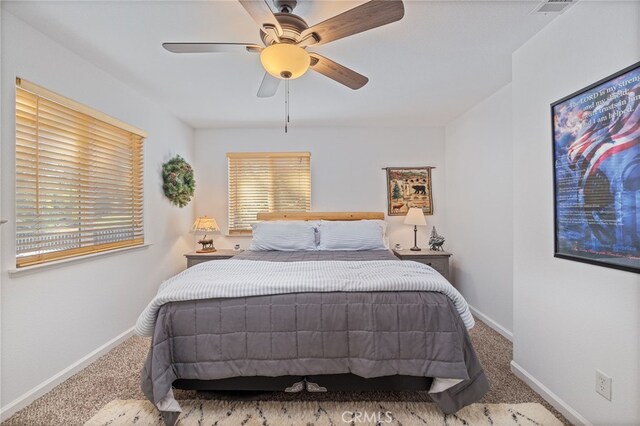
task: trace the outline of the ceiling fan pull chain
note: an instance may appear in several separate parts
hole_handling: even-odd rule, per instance
[[[289,79],[285,79],[285,129],[285,133],[288,133],[289,113]]]
[[[290,101],[290,97],[289,80],[287,80],[286,88],[287,104],[287,110],[286,112],[287,116],[286,118],[288,124],[290,121],[290,108],[291,104]]]

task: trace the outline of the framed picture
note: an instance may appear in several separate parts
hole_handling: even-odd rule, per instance
[[[567,259],[640,273],[640,62],[629,67],[560,100],[551,105],[553,142],[555,257]]]
[[[387,176],[388,216],[403,216],[407,214],[409,208],[414,207],[422,208],[425,215],[433,215],[433,209],[432,191],[431,180],[431,171],[432,167],[386,167]]]

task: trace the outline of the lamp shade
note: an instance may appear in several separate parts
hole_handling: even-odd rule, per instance
[[[277,43],[269,46],[262,50],[260,57],[261,62],[266,71],[273,76],[282,79],[294,79],[303,75],[308,69],[310,65],[310,57],[306,50],[293,44],[283,43]]]
[[[423,211],[421,208],[410,208],[404,220],[404,224],[410,225],[421,226],[427,226]]]
[[[220,229],[215,219],[207,216],[203,216],[197,218],[192,227],[191,232],[195,234],[203,234],[205,233],[219,231]]]

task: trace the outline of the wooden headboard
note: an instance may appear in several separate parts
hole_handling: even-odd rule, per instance
[[[376,219],[379,220],[384,220],[385,216],[384,212],[272,212],[263,212],[257,214],[257,219],[261,221],[286,220],[334,220],[338,221],[361,220],[365,219],[370,220]]]

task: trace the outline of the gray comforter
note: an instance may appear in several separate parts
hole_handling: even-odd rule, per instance
[[[146,396],[161,409],[166,423],[173,425],[177,419],[179,408],[173,399],[171,385],[177,379],[211,380],[242,376],[299,376],[350,373],[367,378],[394,375],[463,379],[460,383],[442,392],[430,395],[445,413],[451,413],[481,398],[488,389],[488,383],[474,351],[467,330],[451,300],[441,293],[404,291],[400,292],[348,292],[304,293],[174,302],[163,305],[158,313],[152,345],[142,373],[142,387]],[[385,251],[357,252],[317,252],[244,252],[234,259],[279,261],[338,260],[388,260],[394,258],[392,253]]]

